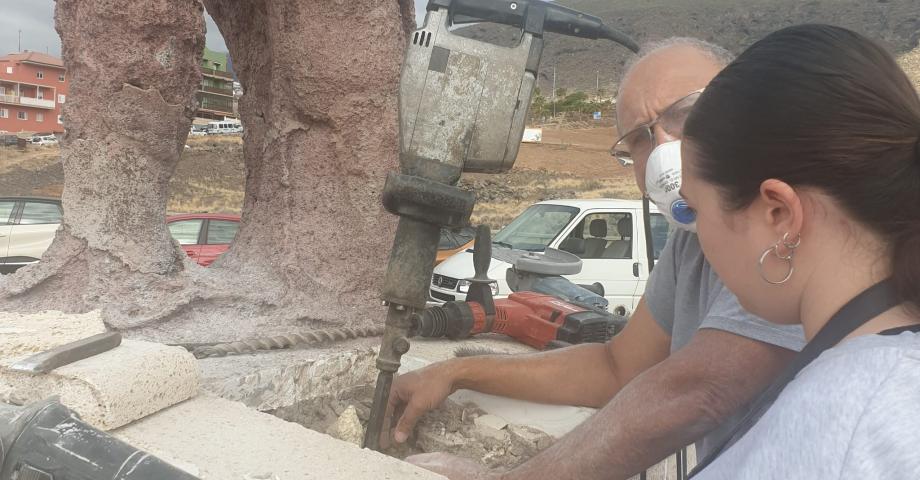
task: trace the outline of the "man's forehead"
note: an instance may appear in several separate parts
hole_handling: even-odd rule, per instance
[[[622,127],[629,128],[646,121],[669,105],[695,90],[705,87],[718,72],[720,68],[712,58],[694,47],[679,45],[654,52],[639,61],[624,80],[623,86],[618,105],[618,119]]]

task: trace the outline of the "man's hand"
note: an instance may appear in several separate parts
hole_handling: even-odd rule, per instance
[[[451,480],[496,480],[500,479],[500,474],[496,472],[491,472],[486,468],[471,460],[444,453],[428,453],[407,457],[405,460],[410,463],[445,476]]]
[[[397,443],[404,443],[410,436],[419,418],[427,412],[441,406],[447,397],[454,391],[453,378],[449,362],[441,362],[399,376],[395,379],[389,396],[388,417],[393,418],[394,414],[397,421],[393,437]]]

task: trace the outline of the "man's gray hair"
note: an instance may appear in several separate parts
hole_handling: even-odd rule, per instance
[[[649,55],[663,49],[675,46],[687,46],[695,49],[712,59],[719,67],[725,67],[734,60],[734,55],[726,49],[713,43],[700,39],[689,37],[671,37],[666,39],[648,42],[642,45],[637,55],[632,57],[626,64],[620,83],[617,99],[622,92],[622,85],[627,77],[635,67],[637,63]]]

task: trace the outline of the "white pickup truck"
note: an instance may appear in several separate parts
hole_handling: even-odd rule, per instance
[[[648,263],[641,200],[591,199],[587,200],[556,200],[537,203],[529,207],[493,237],[493,256],[489,270],[489,277],[498,282],[492,290],[499,299],[511,293],[505,278],[505,271],[512,266],[500,258],[509,258],[508,249],[541,252],[550,247],[576,254],[582,259],[582,271],[578,274],[566,277],[578,284],[602,283],[610,312],[627,315],[634,310],[644,291],[648,275]],[[469,285],[464,279],[473,276],[472,250],[466,250],[451,256],[435,268],[430,287],[430,302],[464,301]],[[652,204],[651,209],[651,228],[656,259],[663,248],[669,233],[669,224]]]

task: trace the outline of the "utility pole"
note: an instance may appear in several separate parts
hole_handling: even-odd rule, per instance
[[[20,28],[18,31],[18,52],[22,52],[21,43],[21,37],[22,31]]]
[[[553,84],[552,88],[553,92],[552,93],[553,113],[553,117],[555,120],[556,112],[556,69],[554,65],[553,70]]]

